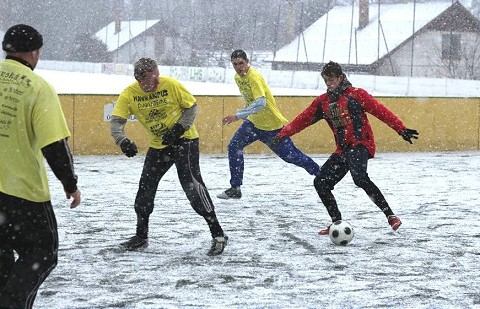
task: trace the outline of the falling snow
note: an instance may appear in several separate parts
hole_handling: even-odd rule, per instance
[[[202,175],[215,204],[218,217],[230,239],[223,256],[207,257],[206,252],[210,244],[210,236],[205,221],[193,211],[182,191],[174,168],[161,180],[151,221],[149,247],[139,252],[123,252],[117,248],[119,243],[135,232],[135,218],[133,205],[144,157],[127,158],[122,156],[76,156],[76,167],[83,196],[83,204],[75,210],[69,209],[60,185],[50,173],[52,191],[59,228],[60,245],[58,265],[41,287],[36,302],[36,308],[337,308],[480,308],[480,261],[479,187],[480,152],[448,152],[444,153],[381,153],[369,163],[369,175],[381,189],[395,212],[402,218],[403,224],[397,233],[392,232],[384,216],[360,189],[355,187],[349,175],[334,189],[344,219],[354,225],[355,237],[350,245],[343,247],[334,246],[327,237],[318,235],[317,231],[329,223],[328,216],[313,188],[313,178],[304,171],[271,155],[247,155],[242,200],[218,200],[215,195],[228,187],[228,159],[223,156],[201,156]],[[319,163],[326,161],[327,155],[317,155],[313,158]]]

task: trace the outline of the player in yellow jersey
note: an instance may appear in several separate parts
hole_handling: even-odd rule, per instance
[[[236,72],[235,80],[246,103],[246,107],[238,111],[233,115],[226,116],[223,120],[223,124],[226,125],[241,119],[243,122],[231,140],[228,146],[228,152],[230,172],[231,176],[230,183],[231,187],[217,196],[223,199],[238,199],[242,196],[240,187],[243,183],[244,162],[243,149],[250,144],[258,140],[266,145],[283,160],[303,168],[309,173],[314,176],[319,173],[319,166],[309,157],[303,153],[295,146],[290,138],[285,138],[278,142],[275,138],[276,135],[288,121],[281,113],[269,88],[262,75],[254,68],[250,65],[245,51],[241,50],[235,50],[231,55],[231,62]]]
[[[32,308],[39,287],[57,264],[58,246],[58,236],[56,220],[51,202],[46,171],[44,164],[44,157],[55,175],[62,183],[67,198],[72,198],[71,208],[78,207],[82,197],[77,187],[77,178],[73,169],[73,163],[67,140],[70,135],[58,97],[53,88],[33,71],[39,59],[43,40],[41,34],[31,26],[20,24],[10,27],[5,33],[1,46],[6,53],[6,60],[0,63],[0,308]]]
[[[137,147],[134,142],[127,138],[124,132],[124,127],[130,115],[134,115],[146,130],[150,137],[150,144],[146,156],[134,207],[137,217],[137,223],[136,234],[121,245],[127,250],[133,250],[148,246],[148,237],[149,217],[154,207],[154,200],[159,182],[171,166],[175,164],[180,182],[184,191],[194,210],[206,220],[212,236],[212,245],[207,255],[218,255],[222,253],[227,243],[228,238],[224,233],[217,219],[213,204],[201,176],[199,164],[199,142],[198,133],[193,123],[197,112],[196,100],[181,83],[171,77],[159,76],[158,64],[150,58],[141,58],[135,63],[134,74],[136,81],[125,89],[120,95],[113,110],[111,124],[111,133],[116,143],[128,158],[137,155]]]

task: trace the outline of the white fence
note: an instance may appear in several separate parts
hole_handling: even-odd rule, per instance
[[[348,77],[354,86],[365,88],[374,95],[389,96],[458,97],[478,97],[480,93],[480,81],[437,78],[401,77],[362,75],[349,75]],[[276,88],[317,89],[321,92],[325,91],[325,86],[319,72],[305,71],[276,71],[266,68],[259,68],[271,87]],[[182,81],[186,81],[233,84],[235,72],[232,68],[206,67],[160,66],[161,74],[171,76]],[[40,69],[60,71],[113,74],[133,76],[133,64],[98,63],[49,61],[40,61],[37,67]]]

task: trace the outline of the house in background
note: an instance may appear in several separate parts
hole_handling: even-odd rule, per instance
[[[190,45],[184,40],[180,38],[173,30],[160,19],[153,20],[139,20],[117,21],[112,22],[95,33],[95,37],[106,44],[109,53],[111,53],[111,59],[116,63],[132,64],[141,57],[149,57],[155,59],[164,65],[168,65],[180,61],[184,61],[190,57],[191,49]]]
[[[276,51],[272,64],[273,70],[318,70],[329,60],[341,63],[346,72],[370,74],[374,75],[480,79],[480,21],[458,2],[407,3],[391,4],[369,4],[369,0],[360,0],[353,6],[336,6],[305,30],[289,44]]]

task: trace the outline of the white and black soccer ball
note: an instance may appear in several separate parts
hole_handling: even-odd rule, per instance
[[[329,229],[329,236],[332,242],[336,245],[340,245],[345,246],[349,244],[353,238],[354,234],[353,227],[346,221],[342,220],[338,220],[331,225]]]

